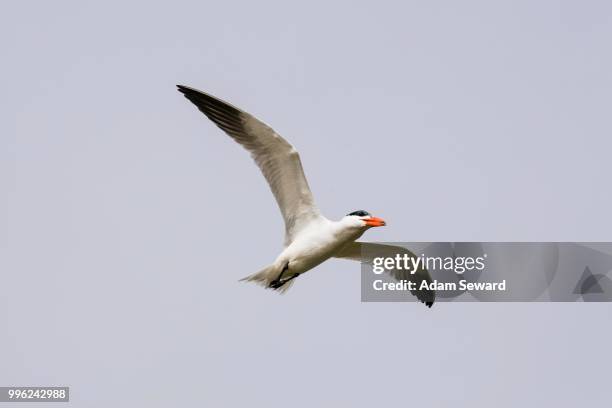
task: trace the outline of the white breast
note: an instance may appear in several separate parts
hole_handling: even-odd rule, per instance
[[[278,257],[277,262],[283,265],[289,263],[289,268],[288,275],[297,273],[301,274],[313,268],[334,255],[337,251],[349,242],[353,241],[363,234],[363,230],[359,230],[343,224],[342,222],[334,222],[322,217],[316,221],[312,223],[299,234],[294,240]]]

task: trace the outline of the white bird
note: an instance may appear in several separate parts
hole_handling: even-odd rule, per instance
[[[394,256],[398,253],[415,256],[404,247],[358,242],[354,242],[369,228],[387,225],[385,221],[362,210],[351,212],[338,221],[332,221],[322,215],[316,205],[304,173],[298,151],[271,128],[251,115],[219,99],[193,88],[178,85],[178,90],[214,123],[249,152],[265,177],[280,208],[285,224],[285,238],[284,249],[272,264],[253,274],[242,279],[255,282],[265,287],[283,292],[287,290],[297,277],[332,257],[356,260],[369,263],[372,259],[363,259],[362,254],[383,254],[379,256]],[[412,275],[401,270],[392,272],[395,278],[415,281],[418,288],[423,280],[431,282],[430,274],[423,268]],[[413,294],[430,308],[434,301],[435,291],[414,289]]]

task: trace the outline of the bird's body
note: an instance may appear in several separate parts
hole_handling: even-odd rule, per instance
[[[275,264],[284,266],[287,265],[287,271],[284,272],[284,278],[292,276],[294,274],[301,274],[319,265],[319,264],[332,257],[349,242],[353,242],[361,236],[364,231],[360,226],[350,223],[350,220],[332,221],[324,217],[320,217],[312,222],[297,235],[294,239],[281,253],[276,260]],[[272,276],[273,279],[277,277]]]
[[[371,248],[381,253],[411,253],[402,247],[356,242],[368,228],[384,226],[384,221],[362,210],[352,212],[338,221],[332,221],[323,216],[316,206],[302,167],[301,161],[297,150],[271,128],[251,115],[225,102],[198,90],[178,85],[178,89],[221,129],[250,152],[267,181],[276,199],[285,222],[285,244],[283,250],[273,263],[254,274],[248,276],[242,280],[257,282],[265,287],[283,292],[287,290],[297,277],[332,257],[359,260],[363,262],[371,261],[363,257],[362,253],[372,253]],[[411,292],[429,306],[433,304],[435,293],[428,290]],[[425,280],[431,281],[427,270],[421,269],[414,275],[394,277],[419,281]],[[370,250],[363,252],[364,246]]]

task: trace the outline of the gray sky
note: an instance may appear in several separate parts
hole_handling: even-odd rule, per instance
[[[21,2],[4,5],[0,18],[0,43],[3,49],[0,136],[0,316],[0,385],[70,385],[72,406],[103,407],[384,406],[572,406],[607,402],[611,304],[436,304],[431,311],[418,304],[360,304],[359,265],[334,260],[303,276],[285,297],[236,281],[272,261],[282,246],[283,222],[264,180],[246,154],[174,90],[177,83],[195,86],[234,103],[269,123],[300,150],[310,183],[321,210],[333,220],[362,207],[386,219],[389,226],[366,233],[365,239],[375,241],[612,241],[610,212],[612,59],[610,49],[612,6],[604,1],[333,2],[166,2]]]

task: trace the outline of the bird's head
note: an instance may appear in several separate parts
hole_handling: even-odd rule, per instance
[[[381,218],[375,217],[366,211],[362,210],[358,210],[350,213],[345,216],[345,220],[346,219],[354,225],[358,227],[366,228],[386,226],[386,222]]]

